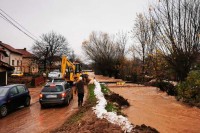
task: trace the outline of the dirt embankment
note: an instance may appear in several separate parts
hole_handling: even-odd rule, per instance
[[[75,114],[69,119],[59,128],[51,132],[52,133],[124,133],[120,126],[110,123],[105,119],[98,119],[92,110],[92,106],[89,104],[87,103],[83,106],[85,107],[80,108],[78,112]],[[130,132],[133,133],[158,133],[158,131],[157,130],[152,128],[145,125],[138,126],[138,125]]]
[[[95,115],[91,109],[87,110],[89,111],[84,112],[84,114],[78,114],[76,115],[78,116],[73,118],[69,121],[65,123],[62,127],[52,132],[53,133],[113,133],[123,133],[123,132],[119,126],[111,124],[107,120],[103,119],[98,119]],[[72,121],[75,119],[80,119],[78,120],[79,121],[73,123]],[[78,117],[82,117],[80,118],[81,119],[77,118]]]

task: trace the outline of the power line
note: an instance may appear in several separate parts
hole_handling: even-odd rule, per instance
[[[0,12],[1,17],[0,15],[1,19],[2,18],[9,23],[19,30],[30,38],[35,41],[36,41],[38,40],[34,38],[38,38],[36,37],[25,28],[12,18],[6,13],[1,9],[0,10],[1,11],[5,14],[3,14]],[[19,25],[21,28],[20,28],[15,24],[11,21],[12,20]],[[4,15],[7,15],[11,20],[10,20]],[[25,30],[20,29],[23,28]]]
[[[15,20],[4,11],[1,9],[0,10],[5,14],[12,20],[16,23],[22,28],[30,34],[36,38],[38,38],[34,35],[24,27]]]

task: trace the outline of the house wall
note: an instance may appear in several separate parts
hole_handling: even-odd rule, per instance
[[[23,70],[24,73],[30,73],[35,74],[33,73],[38,73],[38,66],[32,58],[23,58],[22,62]]]
[[[34,74],[39,72],[38,65],[37,64],[33,64],[31,67],[31,70],[33,74]]]
[[[8,64],[9,64],[9,57],[6,57],[2,54],[4,53],[0,53],[1,55],[1,59],[0,60]],[[10,51],[9,51],[6,49],[4,49],[8,55],[9,56],[10,55]],[[0,46],[0,48],[4,48],[2,47]],[[3,58],[2,59],[2,57],[3,57]]]
[[[19,71],[23,68],[19,67],[20,65],[21,67],[22,61],[22,55],[18,54],[16,54],[5,48],[4,50],[5,50],[9,57],[5,57],[2,61],[9,64],[10,65],[15,67],[15,70],[14,71],[20,70]],[[3,48],[1,45],[0,48]]]
[[[57,66],[61,66],[61,61],[56,61],[56,63],[55,61],[53,65]]]
[[[21,66],[22,62],[22,55],[19,55],[14,53],[10,53],[9,57],[10,56],[9,64],[12,66]],[[13,63],[14,60],[14,65]],[[19,62],[19,63],[18,64],[18,62]]]
[[[15,67],[15,70],[13,71],[22,71],[22,66],[21,68],[22,64],[22,55],[19,55],[14,53],[10,53],[9,58],[10,56],[9,63],[10,65]]]
[[[9,57],[5,57],[3,53],[0,52],[0,61],[7,63],[8,63],[9,59]]]

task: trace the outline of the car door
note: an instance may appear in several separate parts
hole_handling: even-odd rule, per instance
[[[23,85],[19,85],[17,86],[16,86],[18,90],[19,94],[18,95],[18,102],[19,106],[24,105],[27,95],[25,87]]]
[[[67,93],[67,95],[71,100],[72,95],[71,94],[71,90],[68,83],[65,83],[64,87]]]
[[[18,100],[19,102],[18,97],[18,91],[16,86],[12,87],[9,91],[8,98],[8,102],[9,108],[13,109],[19,106]]]

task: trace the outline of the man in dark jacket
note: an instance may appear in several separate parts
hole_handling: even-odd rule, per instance
[[[82,78],[81,76],[76,84],[75,90],[75,94],[79,93],[78,94],[78,105],[79,107],[82,106],[83,102],[84,92],[84,83],[82,79]]]

